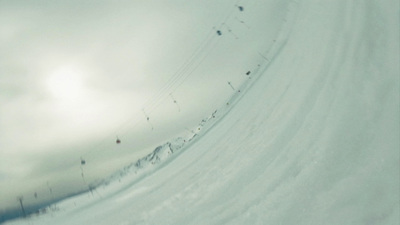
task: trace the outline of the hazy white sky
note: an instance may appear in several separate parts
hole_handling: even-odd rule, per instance
[[[195,0],[190,2],[181,0],[156,1],[152,0],[122,1],[42,1],[2,0],[0,6],[0,210],[17,204],[16,196],[23,195],[34,203],[33,193],[37,192],[42,200],[48,199],[48,187],[52,187],[55,195],[61,195],[70,191],[82,190],[85,186],[81,177],[80,158],[85,158],[87,162],[84,168],[85,175],[88,181],[100,178],[142,156],[167,139],[189,130],[203,118],[215,110],[233,91],[226,82],[230,81],[234,87],[247,78],[244,73],[255,68],[264,59],[260,56],[271,44],[279,28],[279,21],[285,16],[274,12],[275,3],[267,4],[257,1],[245,2]],[[116,136],[122,138],[122,144],[115,145]],[[236,4],[244,5],[245,11],[239,11]],[[223,32],[222,37],[216,34],[217,28]],[[145,120],[149,115],[150,123]]]

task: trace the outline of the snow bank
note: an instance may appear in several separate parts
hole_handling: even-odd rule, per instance
[[[288,16],[274,44],[264,55],[268,58],[224,105],[201,123],[190,140],[180,138],[160,146],[155,151],[126,169],[130,173],[96,190],[92,196],[84,195],[71,199],[60,204],[61,211],[49,216],[14,221],[7,224],[234,224],[302,224],[306,225],[335,224],[399,224],[399,121],[399,25],[398,1],[350,1],[346,0],[328,1],[303,0],[290,2]]]

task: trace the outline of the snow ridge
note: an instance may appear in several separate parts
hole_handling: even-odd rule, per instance
[[[170,161],[184,151],[184,149],[195,143],[200,135],[204,135],[206,133],[215,125],[220,122],[223,118],[241,99],[245,94],[251,88],[274,61],[286,44],[295,21],[296,21],[298,3],[294,1],[289,4],[290,8],[286,16],[286,21],[279,32],[273,45],[264,53],[270,60],[260,62],[257,67],[252,70],[248,77],[227,100],[225,105],[223,105],[217,110],[216,110],[210,115],[202,120],[191,132],[191,134],[186,137],[177,137],[157,147],[150,153],[146,156],[127,166],[105,179],[93,182],[89,186],[91,191],[101,186],[106,186],[114,181],[119,180],[121,183],[121,178],[125,177],[129,174],[133,173],[136,175],[142,174],[142,176],[132,178],[129,183],[131,185],[144,176]]]
[[[203,133],[210,128],[217,122],[217,109],[211,115],[201,121],[198,126],[193,129],[190,134],[184,137],[177,137],[157,147],[150,153],[144,157],[118,171],[109,177],[105,179],[95,182],[91,183],[89,186],[93,189],[97,188],[102,185],[106,186],[116,180],[119,180],[129,174],[142,174],[148,172],[155,169],[155,167],[159,166],[171,160],[172,156],[176,157],[178,152],[183,151],[185,147],[189,146],[199,135],[199,134]]]

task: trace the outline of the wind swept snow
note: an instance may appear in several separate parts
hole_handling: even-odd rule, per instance
[[[399,224],[399,44],[399,1],[371,1],[336,0],[328,1],[300,0],[290,2],[287,18],[274,45],[264,54],[269,60],[259,66],[235,93],[224,105],[202,123],[194,137],[182,138],[159,147],[156,151],[126,170],[125,176],[116,176],[106,185],[99,186],[90,194],[84,194],[57,204],[59,211],[45,215],[12,221],[6,224],[204,224],[280,224],[288,225],[355,224]]]

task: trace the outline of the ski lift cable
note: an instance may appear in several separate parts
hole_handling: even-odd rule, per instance
[[[231,28],[230,29],[230,25],[229,27],[226,23],[224,23],[220,26],[225,26],[230,34],[231,34],[236,38],[234,39],[238,39],[238,36],[234,33],[233,32]]]
[[[168,92],[169,93],[173,92],[176,88],[178,86],[190,75],[192,71],[198,67],[202,62],[205,54],[207,56],[209,51],[213,49],[209,47],[208,47],[205,52],[203,51],[201,55],[197,56],[197,60],[193,62],[190,66],[186,67],[181,73],[178,79],[176,79],[168,85],[166,89],[161,93],[160,93],[158,98],[153,100],[152,104],[147,106],[146,109],[147,109],[149,113],[152,113],[154,108],[158,107],[161,101],[165,100],[168,96]],[[209,46],[213,47],[215,45],[213,44]]]
[[[169,92],[169,87],[178,80],[179,82],[179,78],[183,75],[179,73],[181,72],[179,71],[185,71],[187,67],[191,67],[190,66],[194,60],[197,56],[198,52],[200,55],[201,51],[198,50],[202,50],[206,47],[202,47],[202,45],[199,46],[199,47],[193,54],[183,65],[170,79],[166,85],[160,90],[158,95],[147,101],[143,106],[144,108],[148,108],[151,104],[162,96]],[[220,26],[221,27],[228,21],[234,11],[235,7],[232,7],[232,8],[227,14]],[[209,42],[208,38],[206,38],[205,44],[206,46]],[[236,3],[236,5],[241,1],[239,0]],[[215,35],[210,36],[212,37]],[[237,38],[236,34],[235,37]],[[213,32],[210,33],[212,34]]]
[[[186,81],[186,80],[201,63],[195,64],[190,72],[186,73],[187,70],[191,69],[192,64],[196,62],[194,59],[198,58],[199,56],[205,48],[200,45],[196,51],[192,55],[180,68],[170,79],[166,85],[162,88],[158,95],[154,97],[150,100],[148,100],[144,106],[144,108],[148,109],[149,113],[151,113],[167,98],[166,93],[171,91],[173,92]],[[225,22],[229,20],[235,8],[232,8],[225,18],[223,24],[222,22],[219,27],[226,26],[230,31],[231,29]],[[209,38],[206,38],[204,42],[205,47],[210,44]],[[211,42],[214,36],[212,30],[211,32]],[[240,0],[238,0],[235,6],[239,4]],[[200,61],[204,61],[204,57]],[[235,35],[236,39],[238,37]],[[210,34],[206,36],[210,36]]]
[[[160,93],[158,93],[159,96],[161,92],[168,88],[168,86],[181,76],[182,72],[183,71],[193,63],[198,54],[202,53],[201,52],[208,44],[212,39],[213,37],[212,32],[208,32],[210,33],[206,36],[206,38],[198,47],[193,53],[178,69],[168,81],[160,91]],[[146,102],[150,102],[144,105],[147,106],[147,104],[151,103],[152,100],[158,98],[158,96],[153,96],[151,97],[153,98]]]
[[[188,73],[186,77],[182,80],[181,81],[174,90],[174,91],[178,88],[185,82],[186,82],[186,81],[201,64],[202,66],[203,61],[208,57],[218,44],[220,41],[220,39],[218,39],[214,44],[212,48],[211,47],[205,56],[201,59],[200,60],[198,64]]]
[[[156,95],[151,97],[142,107],[147,108],[163,95],[164,95],[169,92],[169,88],[178,80],[183,76],[185,71],[193,64],[202,52],[203,51],[207,48],[207,47],[214,37],[213,38],[212,30],[207,36],[205,40],[204,40],[190,57],[185,61],[173,75],[168,81],[160,90]]]
[[[183,84],[187,79],[202,63],[205,60],[212,50],[214,50],[216,45],[218,44],[219,40],[215,40],[211,45],[211,48],[207,48],[207,51],[197,63],[192,66],[192,68],[189,67],[185,68],[185,70],[183,74],[183,79],[178,80],[170,84],[166,90],[172,91],[173,92]],[[160,96],[152,105],[147,108],[146,107],[147,112],[151,114],[153,112],[159,107],[168,96],[168,95],[164,94],[166,95],[160,95]],[[150,124],[153,130],[153,126],[150,121]],[[190,71],[186,71],[189,70],[190,68]]]
[[[210,46],[212,47],[216,44],[213,44],[215,37],[214,31],[215,30],[211,29],[205,38],[193,53],[175,73],[169,80],[167,83],[156,96],[152,96],[145,104],[146,108],[150,108],[149,113],[152,113],[155,109],[159,107],[161,101],[168,97],[168,93],[173,92],[184,83],[193,72],[198,68],[208,55],[210,51]],[[131,118],[124,122],[122,126],[118,127],[114,133],[109,135],[106,135],[101,142],[82,155],[85,156],[90,155],[93,151],[97,151],[102,146],[109,142],[111,136],[113,136],[117,133],[122,133],[117,131],[122,129],[132,123],[132,119],[138,121],[132,126],[129,127],[133,129],[143,122],[143,120],[136,120],[138,117],[133,115],[131,120]],[[227,14],[220,26],[221,27],[224,22],[228,21],[231,16],[233,12],[234,8],[227,13]],[[208,52],[203,57],[204,52]],[[241,1],[238,0],[236,4],[237,4]],[[123,138],[123,134],[119,136]]]
[[[165,99],[162,97],[168,95],[176,84],[180,82],[179,81],[185,77],[185,73],[187,73],[186,71],[190,69],[196,63],[191,63],[189,66],[189,64],[181,71],[176,75],[178,76],[172,77],[172,78],[169,83],[168,83],[159,91],[157,96],[155,96],[152,100],[147,102],[143,107],[147,109],[152,108],[153,108],[154,105],[157,105],[160,100],[161,99]],[[148,110],[151,111],[153,110]]]
[[[196,50],[192,55],[177,71],[170,79],[166,85],[159,92],[157,96],[153,96],[150,100],[147,101],[143,108],[150,108],[149,113],[151,113],[157,108],[158,108],[162,100],[164,100],[169,96],[166,96],[167,92],[175,91],[178,87],[182,85],[185,80],[192,74],[194,70],[200,66],[202,61],[204,61],[205,57],[202,57],[201,62],[193,66],[193,69],[189,68],[195,63],[197,58],[205,51],[209,51],[209,48],[207,48],[212,42],[215,37],[213,34],[213,30],[212,29],[202,43]],[[226,17],[224,21],[228,20],[234,10],[231,10]],[[190,69],[192,70],[185,76],[186,71]],[[219,25],[222,27],[224,24]],[[183,76],[183,78],[180,82],[180,80]]]
[[[224,19],[223,19],[221,24],[225,23],[229,20],[232,15],[236,10],[236,5],[238,5],[239,4],[241,0],[237,0],[235,4],[234,3],[233,7],[230,7],[230,9],[227,13],[227,14]]]
[[[189,69],[191,65],[196,61],[194,60],[198,57],[197,55],[201,53],[201,50],[207,49],[201,45],[199,47],[187,61],[178,70],[169,80],[166,85],[162,88],[156,96],[154,96],[146,102],[143,106],[145,109],[152,108],[151,105],[155,105],[156,108],[160,99],[166,99],[161,96],[165,96],[168,92],[171,92],[171,88],[173,87],[175,83],[179,82],[180,84],[179,80],[183,75],[184,77],[184,72]],[[220,27],[222,27],[227,20],[231,17],[233,12],[235,8],[233,6],[232,8],[227,14]],[[208,45],[210,41],[206,37],[205,46],[207,46]],[[236,1],[236,5],[239,4],[240,0]],[[231,33],[236,37],[237,38],[236,34]],[[151,112],[154,110],[148,110]],[[212,38],[215,36],[211,36]]]
[[[242,12],[244,8],[244,7],[239,5],[239,4],[241,1],[242,0],[238,0],[230,10],[227,14],[225,18],[220,25],[218,31],[220,31],[220,30],[224,25],[227,26],[228,30],[228,32],[232,34],[236,39],[238,39],[237,35],[233,33],[231,29],[226,25],[228,21],[232,19],[232,16],[235,11],[239,9],[240,12]],[[220,32],[219,35],[221,35]],[[236,15],[235,18],[237,17]],[[248,27],[247,24],[246,26]]]
[[[185,72],[185,76],[184,76],[170,87],[170,92],[175,92],[177,88],[181,86],[183,82],[185,82],[190,75],[198,68],[213,49],[214,48],[209,48],[205,55],[203,55],[200,59],[192,68],[188,68],[187,72],[186,70]],[[169,96],[165,96],[161,98],[153,105],[153,107],[148,109],[149,112],[153,112],[155,108],[156,108],[161,104],[163,100],[164,100]],[[215,46],[215,42],[212,46],[213,47]]]
[[[213,48],[210,49],[209,46],[214,46],[213,42],[216,36],[213,29],[211,29],[210,33],[194,52],[188,60],[184,62],[184,63],[169,80],[156,97],[154,96],[146,102],[148,108],[150,108],[149,113],[152,113],[155,109],[159,107],[161,100],[164,100],[166,97],[171,96],[175,102],[174,98],[171,93],[178,89],[202,63],[206,59],[210,52]],[[98,155],[97,151],[100,147],[105,145],[105,142],[109,142],[110,138],[108,137],[116,135],[114,133],[120,133],[121,129],[131,124],[133,120],[137,120],[135,124],[128,128],[132,129],[143,123],[143,119],[137,119],[137,116],[132,116],[131,118],[122,124],[122,126],[118,127],[113,134],[107,135],[99,144],[92,148],[87,152],[81,155],[84,156],[90,155],[94,150],[97,153],[93,155]],[[80,166],[82,174],[82,178],[85,184],[87,184],[85,177],[84,171],[82,166],[87,163],[85,162],[85,158],[81,158],[81,164]],[[225,18],[225,20],[220,25],[220,29],[230,18],[233,12],[230,12]],[[170,92],[171,95],[165,94],[166,92]],[[116,140],[119,140],[118,136]],[[204,56],[204,51],[206,53]],[[85,163],[82,164],[84,160]],[[218,43],[219,39],[218,40],[216,43]],[[123,137],[124,135],[119,136]],[[237,3],[241,1],[239,0]]]
[[[160,104],[161,100],[164,100],[163,96],[165,92],[171,91],[171,89],[173,89],[172,91],[177,90],[172,87],[177,86],[181,86],[184,81],[189,77],[187,76],[193,73],[193,71],[202,63],[199,63],[193,67],[195,68],[185,76],[184,76],[186,71],[190,69],[190,67],[204,50],[207,50],[206,46],[210,45],[211,42],[214,38],[213,31],[211,30],[204,41],[202,43],[196,50],[192,55],[175,74],[170,80],[171,82],[165,86],[164,85],[164,89],[158,96],[158,98],[154,98],[154,99],[152,103],[154,104],[146,106],[152,110],[149,110],[150,113],[154,111]],[[129,120],[123,123],[123,126],[118,128],[117,130],[120,130],[128,124],[130,124],[131,119],[129,119]],[[93,149],[99,149],[97,148],[105,143],[101,143]],[[140,121],[139,121],[131,128],[135,127],[140,124]],[[179,77],[180,79],[183,75],[183,81],[182,79],[180,83],[179,81]],[[204,61],[205,57],[201,58],[201,62]],[[109,140],[108,136],[105,140]],[[116,133],[122,133],[120,132],[113,132]],[[133,118],[137,118],[136,116]],[[113,133],[112,135],[109,136],[113,136]],[[89,154],[90,152],[86,153]]]
[[[181,86],[196,69],[201,65],[203,61],[207,58],[208,54],[207,54],[203,56],[203,57],[197,65],[190,71],[187,74],[179,83],[175,85],[173,89],[174,91]],[[165,97],[163,99],[162,97],[158,103],[159,104],[155,104],[150,112],[151,113],[159,107],[162,102],[160,101],[165,99]],[[136,124],[132,127],[130,127],[130,130],[135,128],[136,127],[141,123],[143,123],[143,120],[140,120],[136,122]],[[83,181],[87,186],[87,182],[85,178],[85,175],[82,170],[82,177]],[[109,142],[110,138],[105,138],[107,139],[98,145],[99,146],[104,145],[104,142]],[[94,157],[92,160],[95,161],[97,160],[95,159],[101,156],[98,156],[98,151],[96,151],[96,153],[97,157]],[[154,128],[151,122],[149,121],[147,121],[151,127],[152,131]],[[121,133],[123,134],[119,136],[121,137],[125,136],[125,134],[121,132],[113,132],[121,134]],[[101,149],[104,151],[108,151],[110,149],[106,148]],[[97,146],[94,150],[99,150]],[[93,151],[89,152],[86,154],[91,154],[92,152]],[[115,135],[113,134],[109,135],[111,136]],[[120,130],[122,128],[118,128],[117,131],[118,129]],[[179,106],[178,104],[178,108],[180,108]],[[139,118],[137,117],[135,116],[135,118]],[[165,96],[167,97],[170,95]],[[125,123],[124,126],[126,125]]]
[[[187,61],[183,65],[180,69],[181,70],[186,70],[186,69],[191,63],[196,56],[197,53],[197,55],[201,53],[200,49],[201,50],[204,49],[204,45],[208,45],[209,41],[210,43],[210,38],[212,38],[212,31],[210,31],[206,38]],[[136,119],[141,117],[137,115],[134,116],[130,117],[129,119],[122,123],[123,125],[116,129],[115,130],[114,134],[116,133],[120,134],[123,132],[117,132],[119,131],[130,125],[131,130],[132,129],[136,128],[142,121],[141,119],[139,120]],[[171,88],[169,88],[173,83],[177,82],[171,82],[171,80],[173,81],[178,79],[179,77],[175,76],[174,79],[170,79],[170,80],[169,84],[165,85],[162,89],[163,90],[158,93],[158,96],[153,96],[152,99],[147,102],[148,105],[154,105],[161,96]],[[131,123],[135,120],[137,120],[136,122],[132,127]],[[178,75],[183,76],[177,72],[179,72],[180,71],[177,71],[175,75]],[[108,140],[111,138],[109,137],[105,138],[104,139]],[[123,134],[119,136],[123,137]],[[112,136],[114,135],[110,135],[108,136]]]
[[[211,49],[210,47],[204,56],[202,56],[202,57],[194,67],[189,71],[186,74],[182,79],[172,86],[170,90],[173,92],[175,92],[193,73],[201,64],[202,66],[203,61],[208,57],[212,50],[214,50],[216,45],[218,44],[219,40],[216,40],[215,44],[214,42]],[[159,107],[166,98],[168,98],[168,96],[163,96],[165,97],[160,98],[157,102],[152,108],[148,109],[148,112],[152,113],[155,109]]]
[[[167,83],[161,90],[158,95],[154,97],[149,99],[146,103],[147,107],[151,108],[150,113],[157,108],[160,104],[161,100],[166,99],[163,96],[169,97],[165,92],[170,92],[170,95],[180,110],[179,106],[174,98],[171,93],[181,86],[190,76],[202,63],[208,56],[213,48],[210,49],[210,46],[213,47],[219,42],[214,43],[215,35],[212,28],[205,40],[201,43],[191,56],[176,72],[170,79]],[[122,123],[124,124],[115,130],[117,131],[112,134],[108,135],[98,144],[82,155],[85,157],[89,155],[94,151],[96,151],[96,155],[98,155],[98,151],[100,146],[105,146],[105,142],[109,142],[109,136],[112,136],[116,133],[120,133],[122,132],[117,132],[131,123],[132,119],[127,120],[129,121]],[[85,159],[81,156],[81,163],[80,167],[81,171],[81,175],[84,183],[87,185],[87,180],[86,182],[83,166],[87,166]],[[221,28],[225,22],[230,18],[232,12],[230,12],[225,18],[220,26]],[[137,126],[144,121],[138,120],[132,128]],[[121,140],[117,137],[117,143]],[[133,118],[137,118],[135,115]],[[153,130],[152,124],[151,124]]]

